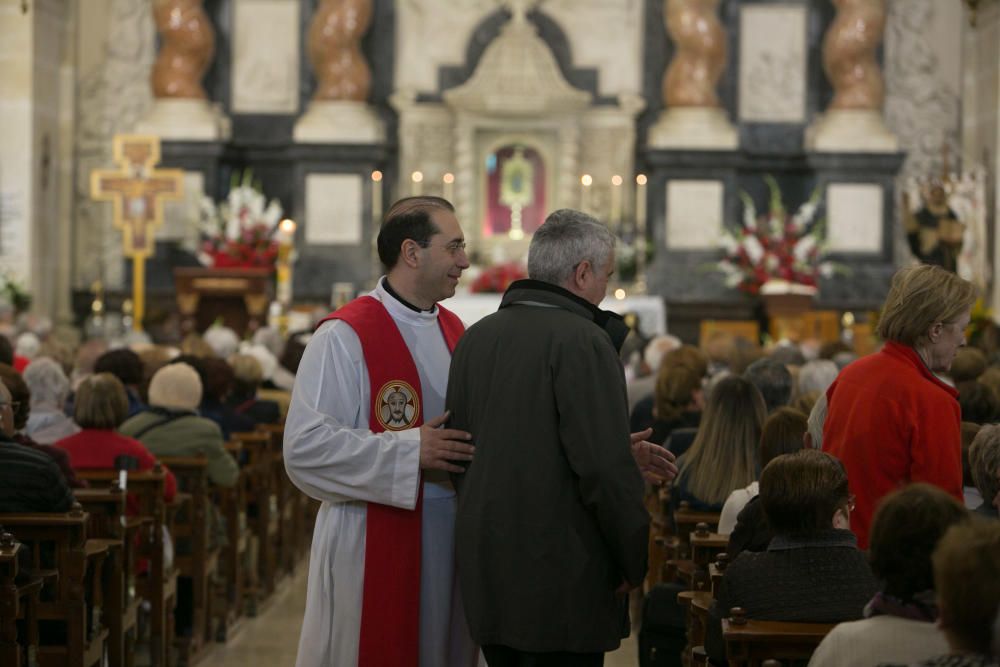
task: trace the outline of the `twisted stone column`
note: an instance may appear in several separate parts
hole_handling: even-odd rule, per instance
[[[308,35],[308,53],[317,81],[316,90],[308,110],[297,122],[294,132],[295,141],[310,143],[381,143],[384,139],[383,123],[367,102],[370,93],[372,73],[361,49],[361,40],[371,25],[373,17],[372,0],[322,0],[312,19]]]
[[[837,13],[824,38],[823,49],[824,71],[834,90],[834,96],[825,114],[818,117],[806,132],[806,144],[809,149],[833,152],[891,152],[898,149],[898,141],[881,120],[884,97],[884,86],[880,68],[876,58],[876,51],[883,37],[886,21],[886,0],[831,0],[837,9]]]
[[[665,108],[657,122],[650,130],[649,145],[655,148],[680,148],[731,149],[738,145],[738,137],[719,101],[716,88],[725,69],[726,59],[726,34],[718,15],[719,0],[665,0],[664,16],[667,32],[675,47],[675,54],[664,76],[662,90]]]
[[[204,0],[155,0],[153,13],[162,46],[153,67],[151,78],[154,97],[159,98],[174,98],[205,99],[206,95],[201,82],[214,54],[214,30],[202,6]]]
[[[166,140],[221,140],[229,136],[229,122],[217,107],[211,105],[201,82],[214,57],[215,41],[214,29],[203,7],[203,0],[153,0],[153,15],[160,38],[161,47],[151,72],[151,84],[155,102],[150,112],[136,127],[137,132],[155,134]]]
[[[372,0],[323,0],[317,9],[310,26],[308,37],[308,54],[317,78],[317,85],[313,100],[337,100],[366,101],[370,92],[371,72],[361,50],[361,39],[370,26],[372,19]]]

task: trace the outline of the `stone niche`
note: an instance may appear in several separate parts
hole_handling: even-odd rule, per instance
[[[390,99],[399,116],[399,194],[440,194],[453,201],[471,247],[483,264],[524,259],[531,233],[550,211],[564,207],[581,208],[611,223],[634,198],[629,187],[633,183],[636,117],[645,105],[639,95],[624,93],[605,97],[598,91],[595,72],[573,68],[567,42],[555,20],[540,11],[528,11],[529,2],[510,2],[510,11],[497,11],[483,21],[470,39],[468,77],[446,86],[452,72],[442,71],[443,92],[439,95],[420,94],[414,89],[398,89]],[[476,43],[491,29],[499,28],[481,48]],[[590,175],[590,186],[580,185],[584,174]],[[612,194],[613,186],[623,190]]]

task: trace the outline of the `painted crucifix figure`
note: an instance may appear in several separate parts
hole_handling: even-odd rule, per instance
[[[115,135],[113,149],[114,159],[120,166],[120,170],[96,170],[91,173],[91,197],[96,200],[113,202],[113,225],[123,233],[123,256],[133,259],[133,329],[141,331],[144,312],[145,276],[145,260],[155,253],[155,230],[163,221],[163,201],[170,199],[180,199],[182,195],[183,171],[179,169],[154,169],[160,158],[160,142],[156,136]]]

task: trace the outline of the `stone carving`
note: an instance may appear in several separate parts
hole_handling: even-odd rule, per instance
[[[823,54],[825,71],[835,93],[829,109],[858,109],[881,110],[883,101],[884,89],[881,73],[876,57],[876,50],[882,39],[886,21],[885,0],[832,0],[838,12],[824,39]]]
[[[202,6],[204,0],[154,0],[153,14],[162,45],[152,72],[153,94],[158,98],[206,99],[206,95],[201,82],[214,54],[214,30]]]
[[[719,0],[666,0],[665,13],[666,28],[676,48],[676,52],[668,68],[663,81],[663,98],[667,107],[719,107],[716,87],[725,68],[726,54],[725,34],[717,12]]]
[[[372,21],[372,0],[322,0],[313,17],[308,34],[308,54],[318,81],[313,99],[319,101],[365,101],[368,97],[371,84],[371,71],[361,51],[361,40]]]

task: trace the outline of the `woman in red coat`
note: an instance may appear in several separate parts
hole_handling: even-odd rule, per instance
[[[921,265],[900,270],[894,277],[878,325],[878,334],[886,343],[880,352],[864,357],[846,367],[827,391],[828,411],[823,428],[823,449],[844,462],[857,504],[850,521],[861,548],[867,548],[871,519],[878,501],[896,488],[918,481],[935,485],[962,500],[961,419],[957,391],[934,374],[948,372],[958,349],[965,344],[964,333],[976,295],[972,284],[937,266]]]
[[[77,389],[75,405],[75,420],[83,431],[58,441],[54,444],[68,453],[72,467],[77,470],[131,468],[133,463],[137,471],[145,471],[154,468],[156,459],[139,440],[116,433],[116,428],[126,419],[128,411],[128,400],[124,386],[115,376],[108,373],[98,373],[85,378]],[[164,497],[170,503],[176,493],[176,481],[172,473],[164,467],[166,473]],[[130,514],[134,513],[134,499],[128,498]]]

